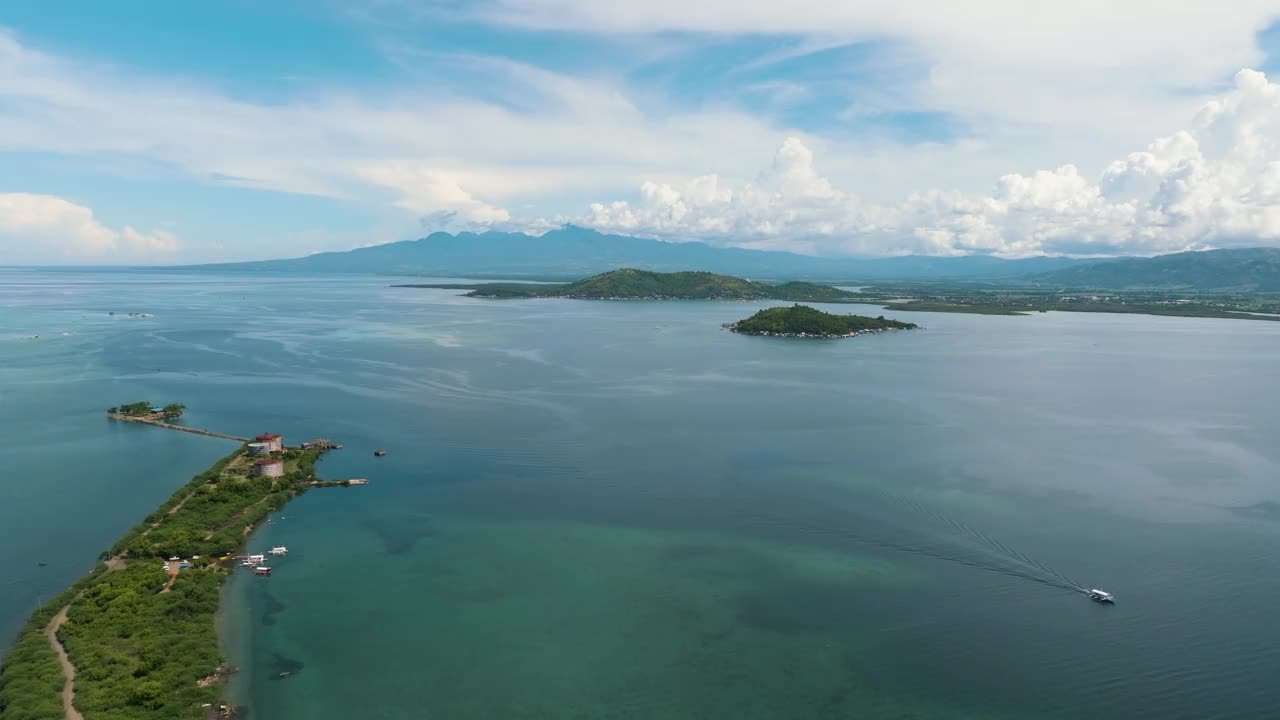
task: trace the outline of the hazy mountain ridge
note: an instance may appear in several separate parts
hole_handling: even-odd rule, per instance
[[[185,269],[210,270],[357,273],[394,275],[580,278],[623,267],[662,272],[705,271],[755,279],[814,279],[838,281],[880,281],[890,279],[995,279],[1021,277],[1085,263],[1079,259],[1042,257],[1010,260],[987,256],[942,257],[906,256],[868,259],[815,257],[777,251],[716,247],[697,242],[671,242],[600,233],[586,228],[569,226],[538,236],[493,231],[481,233],[434,233],[424,238],[338,252],[322,253],[302,258],[194,266]]]
[[[1085,289],[1116,290],[1156,289],[1165,290],[1246,290],[1266,292],[1280,292],[1280,248],[1248,248],[1185,252],[1146,258],[1129,258],[1065,268],[1037,275],[1031,279],[1038,283]]]

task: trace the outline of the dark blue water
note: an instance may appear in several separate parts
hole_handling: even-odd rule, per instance
[[[241,673],[234,692],[259,718],[444,717],[1258,718],[1272,714],[1271,687],[1280,665],[1272,608],[1280,583],[1274,548],[1280,521],[1279,452],[1270,440],[1278,418],[1280,326],[1262,322],[1058,314],[1017,317],[918,315],[925,330],[826,343],[740,337],[719,329],[764,304],[468,300],[448,291],[389,289],[387,280],[8,272],[0,275],[0,443],[11,470],[0,482],[0,547],[13,589],[0,596],[0,622],[13,629],[39,598],[72,581],[112,539],[228,448],[225,442],[105,422],[103,407],[136,398],[187,403],[189,423],[236,434],[276,430],[292,441],[326,435],[346,444],[321,464],[325,475],[369,477],[368,487],[315,491],[292,503],[252,538],[253,547],[287,543],[292,551],[270,579],[238,578],[228,590],[225,637]],[[1088,603],[1072,583],[1115,591],[1115,608]],[[107,317],[107,310],[151,312],[152,318]]]

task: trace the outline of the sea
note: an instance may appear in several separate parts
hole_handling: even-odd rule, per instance
[[[269,579],[238,574],[227,584],[219,625],[225,653],[238,670],[227,692],[248,719],[704,719],[1250,719],[1278,717],[1280,558],[1280,322],[1057,313],[1025,315],[898,314],[923,328],[830,341],[738,336],[720,327],[775,303],[468,299],[458,291],[391,287],[398,278],[3,269],[0,274],[0,646],[7,647],[30,611],[91,568],[102,550],[235,443],[106,420],[106,407],[137,400],[186,403],[185,424],[235,435],[280,432],[289,444],[324,437],[343,444],[318,465],[324,478],[368,478],[366,487],[315,489],[287,505],[248,539],[250,550],[288,546]],[[1117,596],[1112,606],[1091,602],[1082,592],[1097,586]],[[823,308],[880,316],[875,305]]]

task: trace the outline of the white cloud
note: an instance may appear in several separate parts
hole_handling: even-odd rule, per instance
[[[779,133],[766,122],[741,112],[664,113],[657,119],[639,109],[613,86],[504,61],[460,60],[489,92],[520,99],[521,108],[474,99],[437,87],[395,92],[314,91],[269,104],[234,99],[190,80],[142,73],[99,63],[79,62],[33,50],[0,29],[0,125],[0,150],[41,151],[63,154],[138,157],[173,168],[203,181],[328,197],[373,208],[397,206],[414,213],[452,212],[491,222],[502,221],[502,203],[576,190],[629,187],[643,175],[684,171],[696,165],[722,164],[743,146],[769,146]]]
[[[932,252],[1140,251],[1274,238],[1274,197],[1280,182],[1265,95],[1275,87],[1247,73],[1238,88],[1209,103],[1189,129],[1177,133],[1169,118],[1188,117],[1225,76],[1261,58],[1252,35],[1275,13],[1274,1],[1240,0],[1228,14],[1217,4],[1186,0],[1050,4],[987,0],[964,3],[797,0],[709,0],[697,3],[669,0],[488,0],[450,11],[515,26],[616,34],[619,43],[662,45],[662,31],[679,31],[680,43],[744,34],[795,34],[795,44],[746,63],[758,67],[853,41],[877,40],[919,73],[890,74],[902,84],[870,82],[843,116],[855,120],[886,111],[936,111],[958,119],[967,136],[940,143],[903,143],[829,127],[824,133],[803,132],[734,106],[672,101],[658,88],[636,88],[588,69],[575,76],[492,58],[431,54],[432,71],[452,62],[455,72],[421,72],[422,83],[398,90],[289,89],[269,102],[243,100],[197,81],[33,50],[0,28],[0,149],[92,158],[102,166],[124,156],[208,182],[322,196],[369,211],[377,240],[412,233],[417,215],[427,227],[545,229],[548,217],[676,238],[705,236],[736,244],[817,252],[889,253]],[[155,231],[130,241],[124,228],[115,240],[119,247],[161,247],[173,240]],[[807,96],[814,87],[764,84],[757,89]],[[324,249],[341,249],[366,239],[325,235]],[[765,172],[757,172],[763,155],[788,137]],[[1157,135],[1164,138],[1142,152],[1124,155]],[[292,252],[288,232],[272,248]],[[626,198],[601,202],[573,218],[593,198]]]
[[[395,202],[396,206],[424,215],[442,212],[457,213],[467,222],[486,224],[500,224],[510,220],[510,215],[507,211],[477,199],[461,185],[459,175],[427,166],[401,162],[394,162],[368,166],[360,170],[360,174],[373,184],[397,190],[401,198]]]
[[[0,193],[0,263],[23,263],[118,260],[154,260],[178,249],[177,237],[160,229],[145,234],[128,225],[118,231],[99,222],[91,209],[56,196],[25,193]]]
[[[930,69],[928,78],[913,90],[914,100],[949,112],[1010,122],[1060,127],[1074,123],[1100,130],[1138,126],[1154,133],[1150,111],[1187,105],[1176,97],[1189,89],[1217,85],[1226,74],[1262,60],[1253,35],[1280,17],[1274,0],[1237,0],[1226,13],[1220,3],[1203,0],[1080,0],[1068,3],[1015,0],[969,0],[965,2],[854,0],[794,0],[782,3],[771,0],[616,0],[606,3],[583,0],[484,0],[467,4],[468,12],[484,20],[525,28],[619,34],[673,32],[714,34],[793,34],[820,49],[836,41],[890,40],[909,46]]]
[[[1086,177],[1073,165],[1001,177],[989,195],[926,191],[895,204],[870,204],[839,190],[817,172],[811,151],[797,138],[786,139],[770,167],[753,182],[734,189],[712,174],[674,183],[645,182],[639,202],[595,203],[578,222],[602,229],[642,233],[675,239],[710,235],[726,242],[748,241],[757,246],[785,246],[796,241],[813,252],[883,254],[910,252],[929,254],[996,253],[1004,255],[1150,253],[1236,245],[1273,244],[1280,239],[1280,87],[1255,70],[1238,72],[1233,90],[1204,104],[1190,128],[1153,141],[1147,148],[1108,165],[1096,182]]]

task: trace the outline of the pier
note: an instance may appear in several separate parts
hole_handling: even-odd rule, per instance
[[[248,438],[225,434],[207,430],[182,426],[168,423],[150,416],[130,416],[117,413],[109,413],[108,417],[114,420],[137,423],[190,433],[205,436],[236,441],[243,443],[249,442]]]

